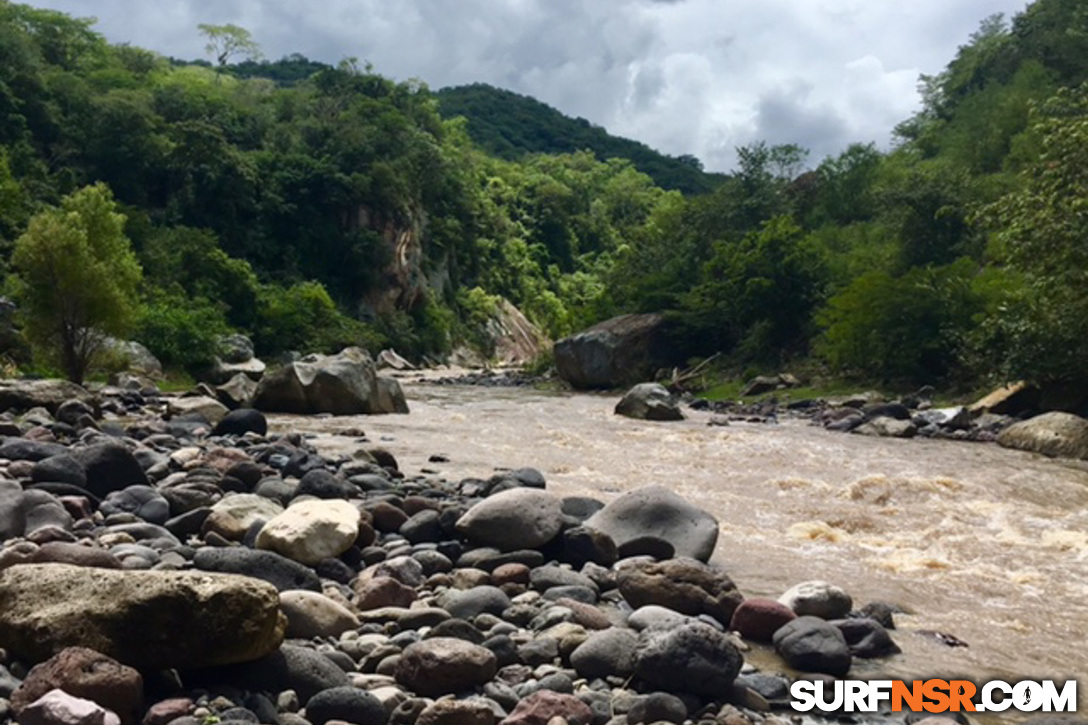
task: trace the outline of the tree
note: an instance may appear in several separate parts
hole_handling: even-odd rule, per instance
[[[1042,140],[1042,153],[1037,162],[1022,173],[1023,186],[982,210],[980,218],[994,233],[995,246],[1014,270],[1024,273],[1029,292],[1015,305],[1010,306],[1000,321],[1007,344],[1004,350],[1006,375],[1041,380],[1085,380],[1085,362],[1088,358],[1088,83],[1077,89],[1065,89],[1033,113],[1033,130]]]
[[[16,242],[13,258],[16,291],[26,323],[27,334],[43,350],[57,357],[67,377],[79,384],[104,344],[106,335],[122,335],[128,330],[137,307],[137,288],[143,273],[123,231],[125,216],[117,212],[110,188],[100,183],[74,192],[63,199],[60,207],[41,212],[31,219],[27,230]]]
[[[205,51],[214,58],[217,64],[217,79],[233,56],[240,55],[250,60],[258,60],[261,56],[260,47],[252,38],[248,30],[232,24],[221,25],[199,24],[198,28],[207,39]]]

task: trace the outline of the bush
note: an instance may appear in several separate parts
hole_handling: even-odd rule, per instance
[[[144,307],[137,323],[136,338],[143,344],[167,367],[183,368],[190,371],[210,364],[217,351],[217,337],[230,332],[220,308],[203,298],[191,299],[175,291],[171,293],[161,293],[151,299]]]
[[[339,312],[324,286],[313,281],[297,283],[287,288],[274,285],[262,287],[259,298],[258,325],[254,335],[254,341],[258,354],[269,355],[290,350],[304,352],[333,353],[349,346],[359,346],[372,351],[384,345],[385,339],[365,323],[350,318]]]

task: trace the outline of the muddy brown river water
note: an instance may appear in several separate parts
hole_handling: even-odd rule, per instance
[[[444,478],[487,477],[498,468],[536,467],[544,473],[550,489],[561,495],[590,495],[605,501],[646,484],[664,484],[716,515],[722,526],[713,561],[725,567],[744,594],[776,597],[799,580],[826,579],[847,589],[859,605],[872,600],[892,601],[911,613],[899,616],[895,637],[905,654],[856,666],[853,673],[866,677],[1001,679],[1078,679],[1082,712],[1088,705],[1088,466],[982,444],[926,440],[879,439],[828,432],[800,421],[709,427],[709,414],[687,411],[688,419],[677,423],[634,421],[611,414],[618,397],[548,393],[516,389],[405,384],[412,412],[406,416],[318,418],[275,416],[274,427],[318,434],[315,442],[323,452],[349,452],[362,446],[337,432],[362,427],[370,441],[391,450],[409,475],[428,468]],[[954,635],[970,646],[949,648],[917,630],[933,630]],[[757,651],[749,658],[781,669],[777,659]],[[431,454],[448,455],[448,463],[428,463]]]

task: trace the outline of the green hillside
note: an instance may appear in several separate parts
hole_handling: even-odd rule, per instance
[[[462,116],[468,120],[468,134],[485,151],[508,160],[515,160],[534,153],[553,154],[589,150],[599,159],[619,158],[631,160],[637,170],[648,175],[661,187],[691,194],[707,193],[723,180],[723,175],[705,173],[698,159],[692,156],[674,157],[662,154],[640,142],[614,136],[583,118],[572,118],[533,98],[484,84],[473,84],[464,86],[444,88],[436,92],[440,113],[446,118]]]

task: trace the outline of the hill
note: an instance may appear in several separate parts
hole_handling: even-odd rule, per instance
[[[479,83],[470,85],[445,88],[436,92],[441,115],[446,118],[462,116],[468,120],[468,132],[474,142],[487,152],[508,160],[516,160],[533,153],[555,154],[591,150],[598,159],[621,158],[630,160],[637,170],[648,175],[662,188],[696,194],[710,192],[723,180],[724,176],[704,172],[698,159],[692,156],[673,157],[659,153],[643,143],[610,135],[607,131],[583,118],[572,118],[533,98]]]

